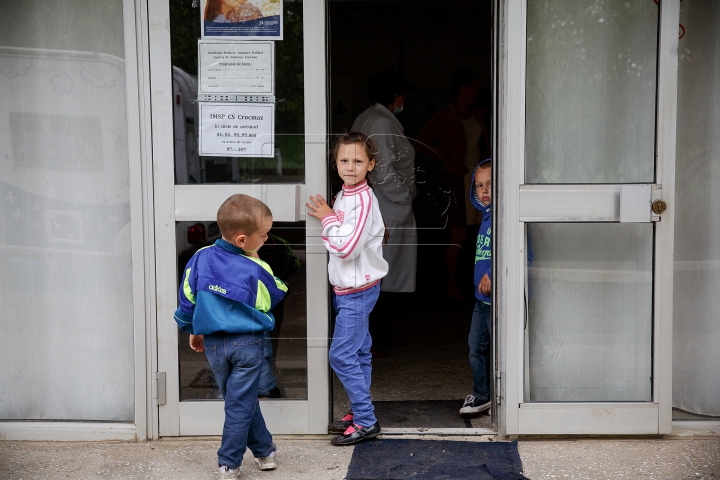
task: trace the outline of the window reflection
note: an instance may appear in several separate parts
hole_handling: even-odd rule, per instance
[[[658,6],[652,1],[609,0],[601,2],[590,0],[563,0],[550,2],[529,0],[527,22],[526,129],[526,183],[629,183],[652,182],[654,178],[654,160]]]
[[[0,355],[3,374],[0,378],[0,419],[86,420],[132,422],[135,416],[134,333],[127,111],[123,33],[123,1],[92,2],[61,2],[49,8],[47,2],[29,0],[21,2],[5,2],[0,20],[0,239],[0,307],[3,314]]]
[[[526,366],[527,400],[535,402],[652,401],[652,343],[653,227],[652,223],[562,224],[543,223],[527,225],[535,260],[528,272],[528,317],[526,333],[528,362]]]

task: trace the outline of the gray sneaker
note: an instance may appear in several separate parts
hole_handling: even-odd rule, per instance
[[[269,456],[265,457],[256,457],[255,460],[261,471],[273,470],[277,467],[275,458],[277,451],[277,446],[273,443],[273,450]]]
[[[491,406],[491,401],[478,398],[472,395],[468,395],[465,400],[463,405],[459,412],[462,415],[466,415],[479,413],[489,409]]]
[[[226,466],[218,466],[219,474],[219,478],[222,480],[233,480],[238,478],[240,474],[240,468],[230,469]]]

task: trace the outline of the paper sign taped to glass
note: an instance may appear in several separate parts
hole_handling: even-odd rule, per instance
[[[199,95],[228,94],[274,95],[274,43],[269,41],[250,41],[246,42],[230,41],[213,41],[199,40],[198,45],[199,71],[198,85],[199,89]]]
[[[274,157],[274,124],[275,104],[231,103],[208,103],[200,102],[199,107],[200,126],[199,131],[199,155],[204,156],[247,157]]]
[[[282,40],[283,6],[282,0],[201,0],[201,35],[202,39],[220,38],[225,39],[239,39],[246,40],[251,39]]]

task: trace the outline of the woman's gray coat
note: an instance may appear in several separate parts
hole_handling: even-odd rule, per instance
[[[412,202],[416,194],[414,165],[415,155],[414,148],[405,136],[403,126],[387,108],[378,103],[359,114],[351,129],[363,133],[373,140],[377,148],[376,165],[369,177],[381,211],[389,236],[388,243],[383,246],[383,256],[389,265],[389,272],[382,282],[381,290],[391,292],[415,292],[417,257],[417,236],[416,225],[412,209]]]

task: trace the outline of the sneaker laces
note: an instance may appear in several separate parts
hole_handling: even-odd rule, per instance
[[[474,395],[468,395],[465,399],[463,407],[469,404],[473,404],[475,402],[475,398]]]

